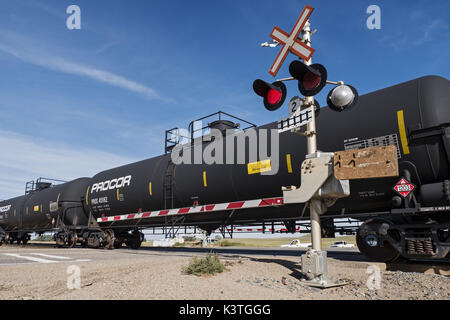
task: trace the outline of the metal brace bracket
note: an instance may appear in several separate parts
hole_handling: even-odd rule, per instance
[[[333,153],[324,153],[318,152],[312,155],[308,155],[306,160],[302,163],[301,170],[301,184],[299,189],[295,186],[283,187],[283,198],[285,204],[301,203],[305,203],[309,201],[313,198],[319,198],[323,199],[328,207],[334,204],[337,199],[348,196],[350,193],[349,180],[338,180],[334,178],[333,171]]]

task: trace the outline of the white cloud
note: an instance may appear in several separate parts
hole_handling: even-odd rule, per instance
[[[10,43],[0,43],[0,50],[21,60],[28,63],[64,73],[77,75],[87,77],[96,81],[105,83],[141,94],[150,99],[159,100],[166,102],[173,102],[171,98],[161,96],[155,89],[113,73],[84,65],[71,62],[60,57],[51,55],[39,50],[36,47],[24,45],[29,42],[25,37],[7,31],[3,31],[2,41]]]
[[[81,177],[90,177],[104,170],[122,165],[131,163],[138,160],[109,153],[86,148],[75,148],[69,145],[61,144],[56,144],[49,141],[45,141],[26,136],[13,132],[0,130],[0,199],[6,199],[24,194],[25,182],[31,180],[41,177],[60,179],[67,181]]]

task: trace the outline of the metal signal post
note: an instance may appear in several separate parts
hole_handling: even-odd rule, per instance
[[[297,80],[299,90],[305,98],[295,97],[291,99],[288,117],[278,121],[278,133],[289,131],[301,134],[307,137],[307,156],[301,167],[301,180],[300,187],[292,186],[283,187],[283,203],[288,204],[308,203],[310,211],[312,249],[302,256],[302,271],[305,275],[308,285],[326,288],[343,284],[328,278],[326,252],[322,251],[321,240],[321,227],[320,216],[339,199],[350,195],[350,189],[349,180],[335,178],[334,171],[334,152],[318,152],[317,145],[316,110],[321,107],[314,98],[324,87],[327,83],[338,85],[328,93],[327,101],[330,109],[337,112],[341,112],[352,108],[358,102],[358,93],[352,86],[344,85],[342,81],[337,82],[327,81],[327,69],[321,64],[312,64],[311,57],[315,50],[311,46],[311,35],[316,32],[311,32],[311,24],[309,18],[314,8],[306,5],[290,34],[277,27],[273,29],[271,36],[278,44],[282,44],[282,48],[270,69],[269,73],[275,77],[289,52],[294,54],[304,61],[294,60],[289,67],[289,72],[292,77],[278,80],[271,84],[259,79],[254,81],[253,88],[256,94],[264,98],[264,105],[268,110],[273,111],[281,107],[285,101],[287,92],[284,81]],[[301,127],[306,125],[306,131],[300,131]]]
[[[309,202],[309,206],[311,226],[311,232],[312,250],[301,256],[302,267],[302,271],[307,277],[308,284],[324,288],[329,287],[333,287],[341,284],[328,278],[328,270],[326,252],[322,251],[322,244],[320,215],[324,213],[326,209],[321,198],[313,198]],[[306,126],[307,148],[308,156],[317,157],[317,145],[316,112],[311,112],[312,119]],[[307,20],[302,31],[302,40],[307,46],[311,46],[311,25],[310,20]],[[314,101],[314,96],[305,97],[303,107],[311,107],[315,108]],[[312,66],[312,57],[308,60],[304,60],[304,64],[308,66]]]
[[[311,199],[310,204],[311,233],[312,247],[313,250],[322,251],[321,240],[321,231],[320,214],[318,210],[321,206],[321,199]],[[315,154],[317,151],[317,144],[316,125],[315,112],[312,112],[312,118],[311,122],[307,124],[307,150],[309,155]],[[309,19],[307,21],[302,32],[302,40],[307,46],[311,46],[311,24]],[[305,106],[314,106],[314,96],[310,97],[305,97]],[[312,65],[312,58],[308,59],[310,60],[304,61],[305,65]]]

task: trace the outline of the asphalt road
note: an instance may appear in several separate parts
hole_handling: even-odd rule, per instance
[[[4,246],[0,247],[0,267],[13,264],[47,264],[64,263],[83,262],[94,263],[97,261],[104,261],[120,259],[153,258],[173,256],[180,257],[180,256],[191,257],[192,255],[205,254],[212,252],[217,253],[227,258],[238,257],[253,257],[257,256],[288,257],[299,256],[307,251],[303,249],[289,248],[249,248],[245,247],[215,248],[211,247],[207,248],[188,248],[178,247],[174,248],[144,247],[138,250],[126,249],[127,248],[112,250],[77,248],[68,249],[56,248],[52,245],[40,245],[32,244],[24,247],[20,246]],[[364,261],[364,257],[359,253],[357,249],[331,248],[327,249],[329,257],[336,259],[348,261]]]

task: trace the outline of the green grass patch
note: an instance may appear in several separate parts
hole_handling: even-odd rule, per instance
[[[39,236],[32,241],[39,242],[49,242],[54,241],[52,235],[41,235]]]
[[[187,243],[182,243],[178,242],[174,244],[173,247],[186,247],[187,245]]]
[[[217,254],[209,254],[205,257],[201,258],[197,257],[193,257],[190,262],[187,266],[183,267],[182,271],[184,274],[200,276],[203,275],[213,275],[217,273],[222,273],[224,270],[224,266],[220,260]]]
[[[244,246],[244,244],[240,242],[233,241],[227,240],[222,240],[217,244],[222,247],[239,246]]]
[[[293,235],[292,237],[280,238],[247,238],[227,239],[220,241],[218,245],[224,247],[240,246],[243,247],[280,247],[280,245],[288,244],[291,240],[298,239],[303,243],[310,243],[311,239],[310,235],[306,235],[302,236],[298,235]],[[347,243],[356,244],[355,236],[342,236],[344,237],[332,238],[322,238],[322,245],[325,249],[336,241],[346,241]]]

